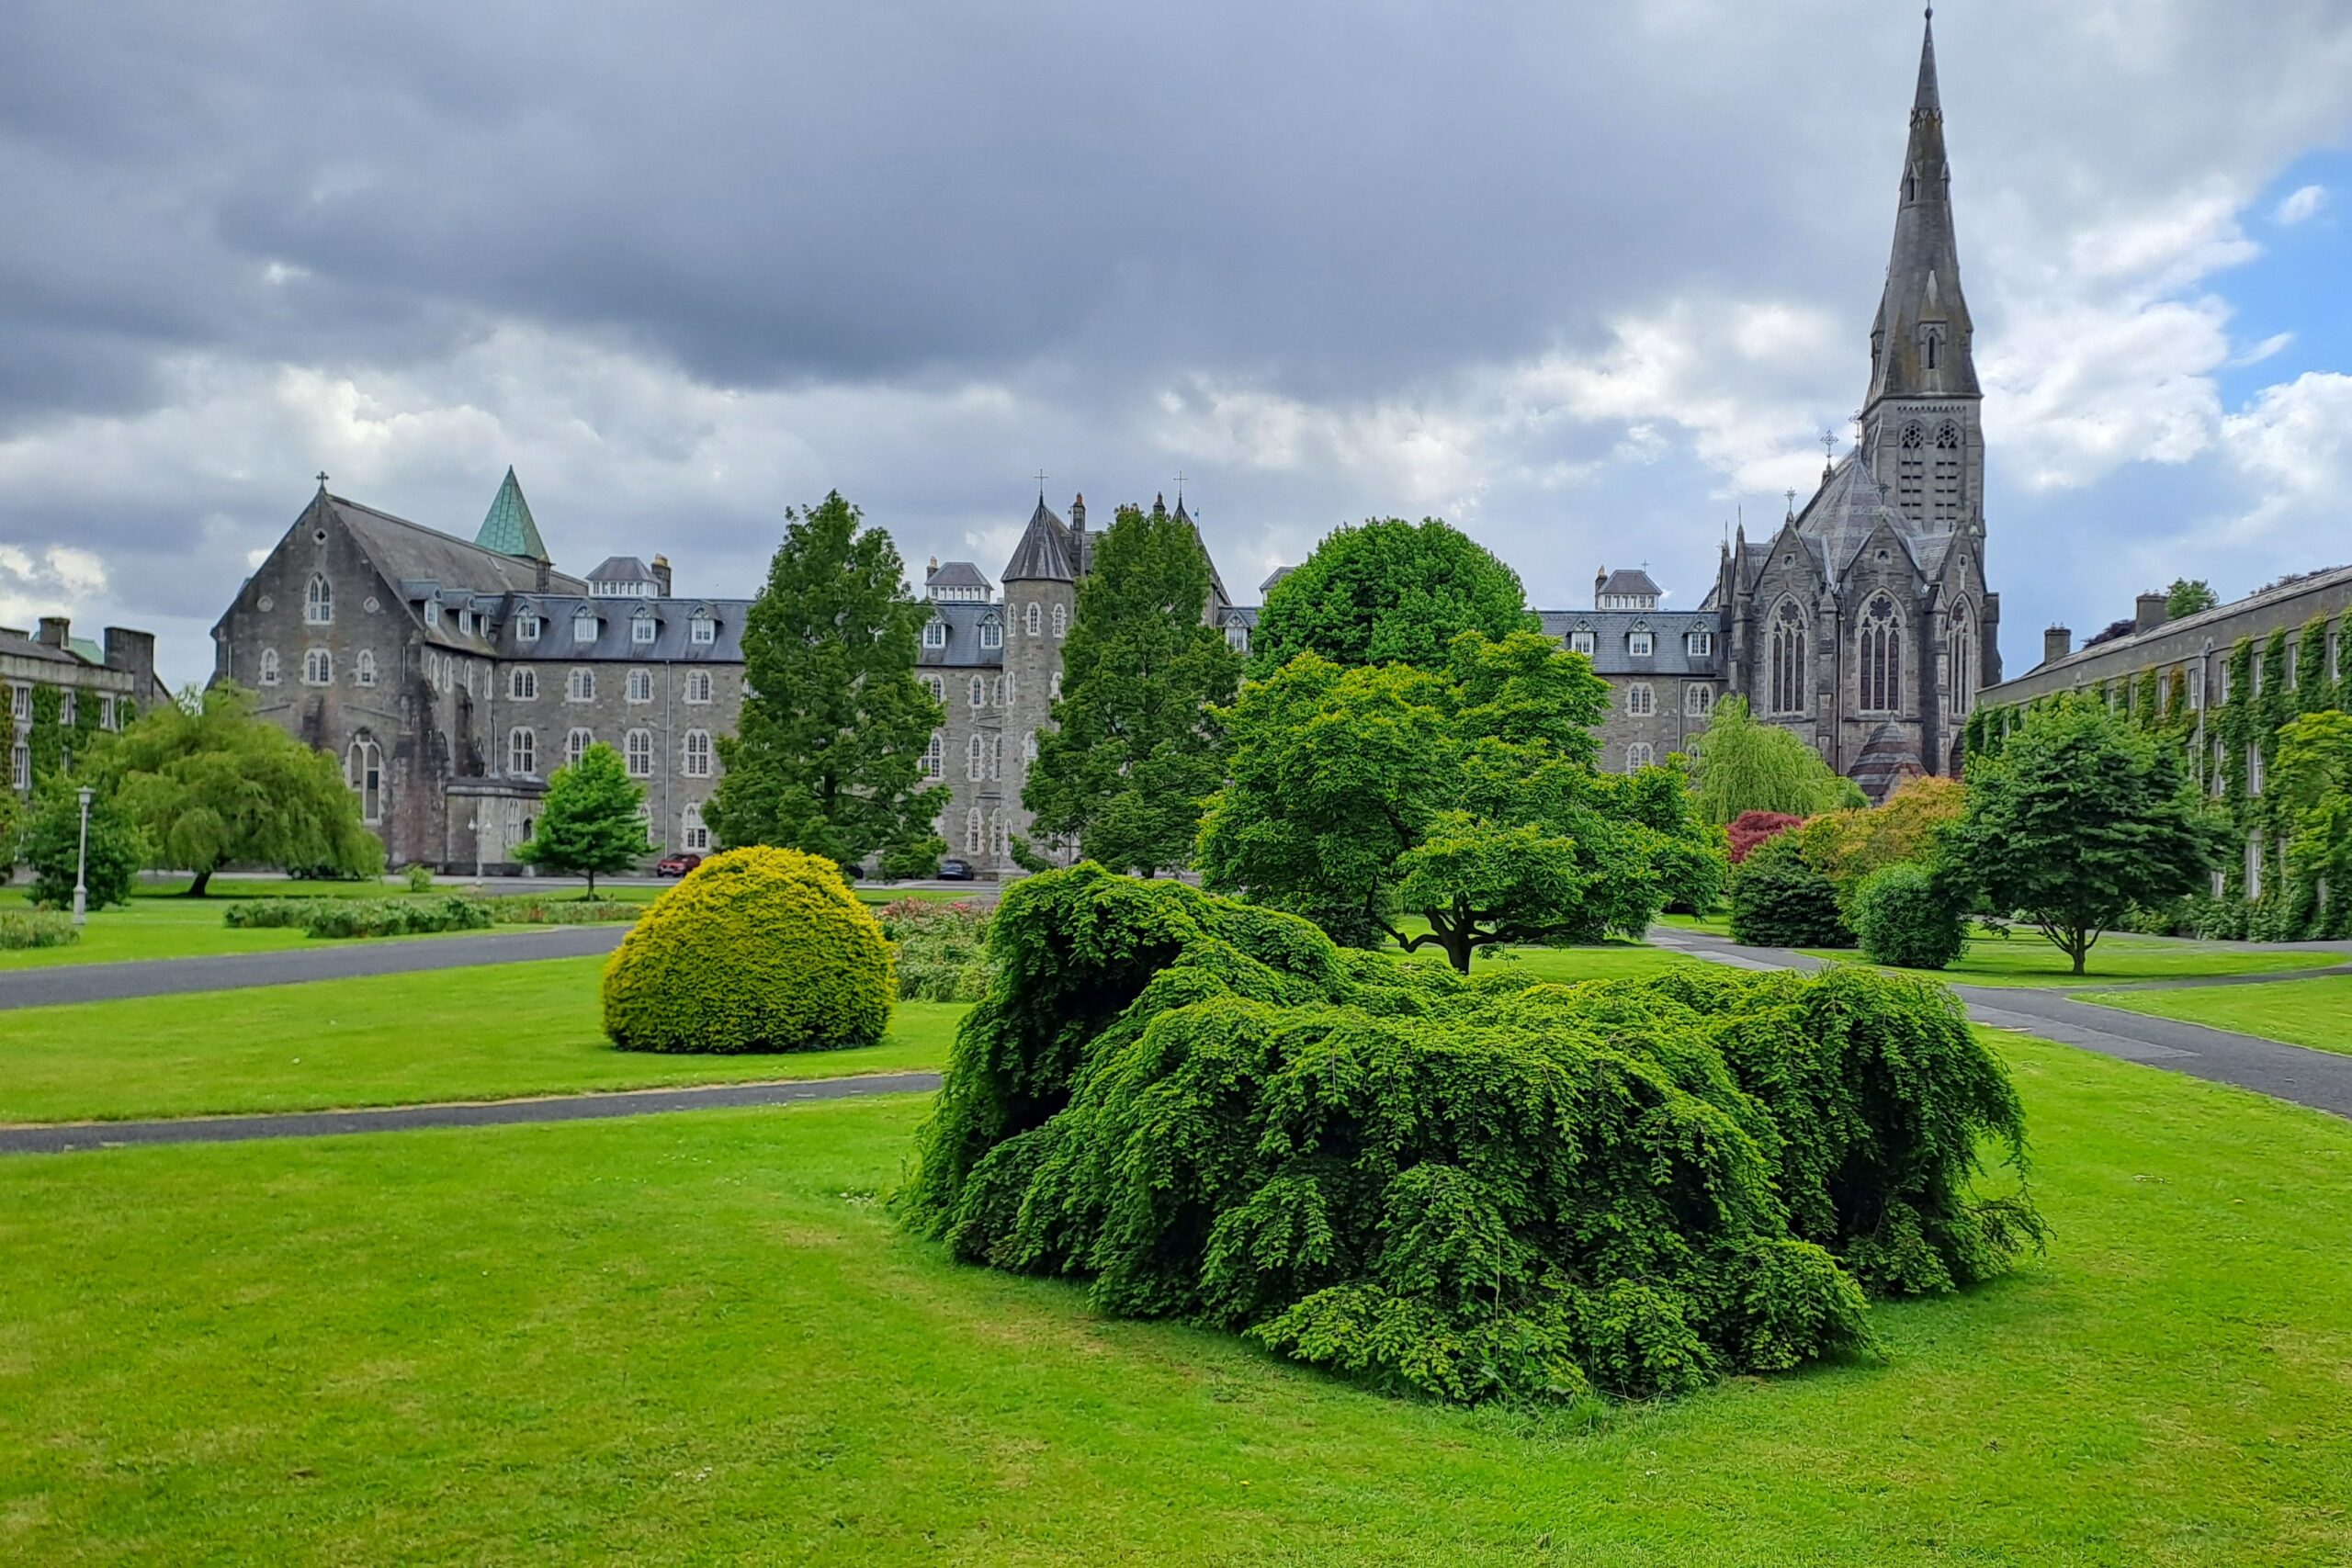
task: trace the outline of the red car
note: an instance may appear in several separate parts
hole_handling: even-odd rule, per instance
[[[656,865],[657,874],[681,877],[695,869],[702,862],[703,856],[691,852],[679,852],[663,857]]]

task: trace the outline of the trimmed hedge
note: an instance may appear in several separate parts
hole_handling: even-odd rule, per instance
[[[1758,846],[1741,864],[1732,878],[1731,933],[1735,942],[1752,946],[1806,948],[1852,946],[1854,940],[1841,915],[1837,890],[1831,880],[1804,857],[1798,835],[1784,834]]]
[[[0,950],[23,950],[62,947],[79,942],[80,933],[69,914],[41,910],[12,911],[0,911]]]
[[[1875,963],[1907,968],[1939,970],[1952,963],[1967,947],[1962,912],[1930,871],[1917,864],[1899,863],[1880,869],[1863,879],[1854,895],[1854,930],[1864,956]]]
[[[369,938],[487,929],[493,923],[489,910],[481,905],[459,897],[371,899],[320,898],[300,900],[312,907],[300,922],[309,935],[315,938]]]
[[[1512,969],[1465,980],[1445,968],[1341,949],[1305,920],[1166,882],[1115,878],[1091,865],[1026,878],[1006,892],[990,927],[996,984],[962,1026],[900,1212],[961,1258],[1024,1272],[1085,1277],[1095,1307],[1127,1316],[1183,1318],[1241,1332],[1284,1355],[1396,1390],[1457,1401],[1673,1393],[1730,1373],[1780,1370],[1871,1343],[1864,1294],[1945,1292],[2000,1273],[2042,1230],[2025,1191],[1984,1201],[1971,1190],[1985,1149],[2023,1173],[2023,1114],[2007,1077],[1944,987],[1849,965],[1819,977],[1686,966],[1649,978],[1565,986],[1535,984]]]
[[[585,899],[575,896],[511,895],[479,901],[492,912],[495,920],[505,924],[563,925],[631,922],[640,918],[649,906],[614,898]]]
[[[950,903],[909,898],[893,902],[877,911],[884,932],[896,947],[899,998],[943,1002],[976,1002],[987,995],[992,974],[986,954],[988,910],[967,901]]]
[[[887,1030],[896,990],[891,947],[875,916],[850,892],[835,862],[793,850],[752,846],[714,855],[654,900],[607,964],[603,981],[604,1027],[622,1050],[724,1054],[829,1049],[875,1044]]]

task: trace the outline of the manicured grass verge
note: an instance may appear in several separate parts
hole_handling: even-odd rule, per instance
[[[601,1033],[598,985],[603,958],[575,958],[232,991],[12,1010],[0,1014],[0,1122],[105,1120],[474,1100],[683,1084],[829,1077],[944,1066],[962,1005],[900,1002],[883,1043],[863,1049],[739,1056],[662,1056],[616,1051]]]
[[[1947,970],[1934,972],[1905,971],[1963,985],[2063,987],[2129,980],[2238,975],[2323,967],[2333,961],[2324,953],[2253,950],[2241,945],[2113,936],[2104,937],[2088,956],[2086,976],[2075,976],[2066,957],[2041,937],[2021,932],[2006,939],[1973,937],[1966,953]],[[1851,950],[1817,950],[1815,957],[1859,961],[1859,953]]]
[[[1094,1317],[1075,1287],[956,1266],[897,1233],[876,1196],[899,1178],[921,1101],[895,1100],[597,1123],[12,1159],[0,1171],[0,1557],[7,1560],[952,1562],[1809,1564],[2339,1564],[2352,1543],[2351,1255],[2352,1125],[2148,1069],[2003,1036],[2036,1129],[2039,1199],[2056,1233],[2049,1258],[1975,1295],[1877,1309],[1888,1360],[1736,1382],[1672,1404],[1552,1415],[1458,1411],[1385,1400],[1272,1361],[1228,1337]]]
[[[2341,1054],[2352,1054],[2352,976],[2178,990],[2085,994],[2080,999],[2120,1009],[2187,1021]],[[2326,961],[2327,954],[2306,954],[2304,958]]]

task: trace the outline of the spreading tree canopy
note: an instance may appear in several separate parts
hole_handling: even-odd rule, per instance
[[[1473,629],[1497,641],[1538,624],[1527,611],[1522,582],[1510,567],[1455,528],[1435,518],[1415,525],[1389,517],[1334,529],[1300,565],[1272,588],[1252,637],[1250,674],[1262,679],[1305,650],[1343,666],[1399,662],[1429,668],[1443,667],[1453,637]]]
[[[2175,579],[2165,591],[2167,620],[2174,620],[2216,607],[2220,602],[2218,595],[2206,580]]]
[[[918,638],[928,612],[905,590],[903,564],[887,531],[862,525],[859,512],[834,491],[816,507],[792,513],[763,591],[747,614],[742,638],[746,690],[737,734],[717,742],[724,771],[706,816],[723,844],[791,847],[854,867],[874,855],[891,874],[922,874],[934,868],[944,847],[933,826],[950,794],[926,778],[923,755],[944,714],[917,678]]]
[[[1223,780],[1224,747],[1210,708],[1232,701],[1240,677],[1241,658],[1203,617],[1212,584],[1209,563],[1194,529],[1157,505],[1148,513],[1124,506],[1095,546],[1092,571],[1079,585],[1076,618],[1064,647],[1061,698],[1052,705],[1053,728],[1038,734],[1038,753],[1023,784],[1023,798],[1040,837],[1082,844],[1085,854],[1103,865],[1145,875],[1187,863],[1199,828],[1203,803]]]
[[[1694,742],[1694,786],[1700,813],[1710,822],[1727,825],[1745,812],[1760,811],[1807,817],[1840,808],[1867,807],[1868,800],[1858,785],[1836,773],[1812,749],[1788,729],[1754,720],[1745,699],[1729,696],[1716,705],[1707,728]]]
[[[255,714],[253,695],[225,682],[156,706],[96,747],[84,778],[113,801],[143,838],[156,866],[186,869],[195,874],[189,895],[204,897],[212,874],[229,863],[327,869],[364,877],[381,874],[383,846],[361,821],[359,801],[334,758],[312,750]]]
[[[1348,940],[1383,931],[1408,949],[1435,944],[1464,973],[1476,949],[1492,943],[1640,934],[1669,898],[1704,906],[1722,885],[1722,832],[1697,821],[1677,771],[1658,768],[1624,778],[1598,773],[1594,733],[1610,697],[1588,660],[1534,632],[1516,632],[1497,642],[1474,630],[1457,637],[1442,671],[1400,664],[1347,669],[1309,651],[1269,679],[1250,682],[1227,720],[1233,745],[1229,784],[1214,800],[1200,840],[1204,884],[1310,917]],[[1423,917],[1430,931],[1409,934],[1397,922],[1400,912]]]
[[[518,862],[566,874],[585,874],[589,896],[594,897],[595,875],[629,871],[651,852],[639,810],[644,799],[644,790],[628,778],[620,754],[607,743],[588,746],[577,762],[557,769],[549,780],[532,838],[512,852]]]
[[[2177,754],[2095,701],[2066,696],[2030,713],[1994,756],[1971,760],[1963,813],[1943,840],[1948,864],[1957,883],[1994,911],[2020,911],[2069,957],[2080,976],[2092,945],[2135,905],[2153,906],[2202,886],[2224,851],[2225,830],[2188,784]]]

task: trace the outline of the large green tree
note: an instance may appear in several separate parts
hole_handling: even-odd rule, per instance
[[[864,525],[858,510],[834,491],[817,506],[791,513],[763,591],[747,614],[742,638],[746,691],[737,733],[717,742],[724,771],[706,818],[727,846],[766,844],[826,856],[849,871],[873,856],[892,874],[919,874],[934,868],[944,847],[933,826],[951,792],[928,781],[922,764],[928,743],[945,714],[917,680],[918,638],[928,612],[906,591],[902,560],[886,530]]]
[[[2176,620],[2216,607],[2220,604],[2219,596],[2206,580],[2175,579],[2165,591],[2167,620]]]
[[[1963,813],[1944,837],[1946,861],[1955,882],[1992,912],[2021,912],[2084,973],[2088,952],[2134,906],[2154,906],[2201,887],[2225,851],[2226,829],[2189,784],[2176,748],[2162,744],[2096,701],[2067,696],[2037,709],[2007,735],[1996,755],[1971,760]]]
[[[651,853],[640,812],[645,792],[628,776],[621,754],[607,743],[589,745],[576,762],[557,769],[549,780],[532,838],[512,851],[517,862],[564,874],[584,874],[592,899],[597,874],[614,874],[634,868]]]
[[[2303,715],[2280,729],[2274,787],[2288,831],[2287,860],[2293,875],[2306,886],[2327,888],[2326,934],[2336,937],[2352,931],[2352,716],[2333,709]]]
[[[1061,696],[1052,706],[1053,728],[1038,734],[1038,754],[1025,779],[1022,797],[1040,838],[1080,844],[1087,856],[1106,866],[1148,876],[1189,863],[1204,804],[1223,780],[1224,746],[1211,707],[1231,702],[1240,679],[1241,658],[1204,617],[1211,588],[1210,564],[1194,529],[1157,505],[1148,513],[1124,506],[1095,546],[1092,570],[1079,584],[1076,617],[1064,648]]]
[[[1403,662],[1428,668],[1443,667],[1453,638],[1473,629],[1496,641],[1538,626],[1527,610],[1523,584],[1509,566],[1458,530],[1436,518],[1415,525],[1387,517],[1337,528],[1270,592],[1252,637],[1250,674],[1263,678],[1309,649],[1341,666]]]
[[[154,865],[193,872],[190,896],[204,897],[213,873],[229,864],[326,868],[365,877],[381,874],[382,844],[361,821],[359,802],[334,758],[309,748],[277,727],[256,716],[252,694],[225,682],[158,705],[95,747],[86,769],[77,763],[76,773],[109,797],[143,837]]]
[[[40,789],[22,824],[18,852],[32,873],[29,897],[36,907],[70,908],[78,874],[83,879],[88,908],[98,908],[129,902],[147,850],[140,831],[107,796],[94,795],[85,835],[78,789],[54,777]]]
[[[1204,884],[1309,916],[1347,941],[1381,931],[1408,949],[1436,945],[1464,973],[1477,949],[1498,943],[1639,935],[1669,897],[1711,901],[1722,880],[1722,831],[1698,821],[1674,770],[1648,770],[1627,780],[1597,773],[1595,728],[1607,709],[1609,691],[1585,659],[1531,631],[1496,641],[1472,630],[1458,637],[1442,671],[1396,664],[1348,669],[1307,651],[1266,681],[1250,682],[1230,715],[1231,781],[1214,801],[1200,839]],[[1428,931],[1408,931],[1399,916],[1421,916]]]
[[[1745,699],[1729,696],[1716,705],[1706,729],[1694,742],[1692,763],[1693,784],[1700,812],[1709,821],[1726,826],[1746,811],[1764,811],[1804,818],[1837,809],[1867,807],[1869,800],[1858,785],[1838,774],[1809,747],[1789,729],[1755,720]]]

